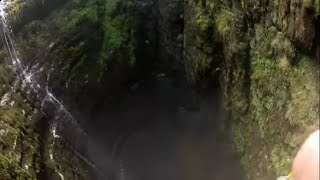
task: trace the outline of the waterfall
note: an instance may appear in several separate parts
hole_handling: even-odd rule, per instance
[[[62,173],[58,172],[57,172],[61,179],[62,180],[64,180],[64,177]]]
[[[54,161],[53,151],[55,140],[60,137],[57,133],[57,129],[61,128],[61,126],[68,126],[69,129],[72,129],[73,134],[77,134],[72,137],[83,140],[87,135],[80,126],[75,119],[69,110],[65,106],[62,101],[57,98],[50,90],[49,84],[51,72],[55,70],[51,67],[47,74],[46,83],[44,84],[37,81],[37,77],[35,75],[43,70],[40,66],[38,70],[30,68],[25,67],[19,58],[19,53],[15,45],[13,34],[12,30],[9,24],[8,16],[7,11],[10,7],[14,6],[14,1],[2,0],[0,3],[0,22],[2,27],[2,32],[4,43],[9,54],[9,60],[12,65],[14,70],[22,84],[22,88],[27,90],[27,94],[32,93],[36,95],[37,101],[41,102],[41,110],[48,103],[54,107],[55,112],[55,116],[52,123],[50,128],[53,139],[51,146],[49,146],[49,158]],[[80,153],[81,152],[75,151],[78,149],[72,149],[75,153],[73,154],[77,156],[91,167],[95,168],[93,164]],[[1,99],[0,106],[1,106],[7,103],[9,94],[7,94]],[[62,180],[64,179],[63,174],[57,171]],[[72,141],[76,143],[78,142]]]
[[[69,122],[81,129],[74,117],[72,115],[70,111],[68,111],[64,104],[51,92],[48,84],[50,80],[50,74],[55,69],[51,68],[47,76],[47,80],[45,85],[41,85],[41,83],[36,80],[35,74],[41,70],[28,70],[23,64],[19,58],[19,54],[15,45],[14,40],[12,36],[12,31],[9,24],[6,11],[8,7],[13,6],[14,1],[6,1],[4,0],[0,2],[0,14],[2,29],[3,36],[7,51],[9,52],[11,63],[15,71],[22,82],[22,86],[27,88],[29,87],[37,96],[39,101],[41,101],[41,108],[43,108],[46,102],[51,102],[55,106],[56,106],[60,114],[64,115]],[[44,92],[44,97],[40,97],[42,92]],[[54,122],[58,125],[62,124]],[[82,129],[82,133],[86,134],[85,133]]]

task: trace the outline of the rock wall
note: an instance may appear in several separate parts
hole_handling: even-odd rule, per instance
[[[66,146],[65,142],[60,140],[54,140],[49,129],[49,120],[40,112],[39,107],[36,107],[25,92],[20,87],[20,80],[16,76],[12,70],[12,66],[7,64],[8,60],[5,52],[1,51],[0,66],[0,147],[0,179],[7,180],[15,179],[19,180],[36,179],[61,179],[59,172],[63,175],[65,179],[90,179],[91,175],[91,167],[74,153],[71,149]],[[50,156],[50,149],[54,149],[54,160]],[[55,145],[52,141],[56,141]]]
[[[72,0],[66,1],[62,0],[55,4],[42,0],[30,2],[17,0],[12,16],[16,44],[25,66],[32,72],[36,72],[35,78],[42,84],[47,85],[69,107],[73,107],[72,112],[83,128],[92,110],[108,96],[122,88],[130,86],[153,67],[155,62],[174,70],[184,68],[190,83],[199,89],[210,89],[210,87],[221,87],[224,94],[226,108],[230,117],[228,122],[234,139],[234,148],[240,154],[242,163],[250,179],[273,179],[278,175],[284,175],[289,172],[293,157],[305,137],[319,126],[319,99],[320,17],[320,0],[265,0],[261,1],[253,0],[244,1],[194,0],[157,1],[153,0]],[[0,160],[6,172],[6,177],[18,177],[8,166],[22,172],[22,176],[33,177],[41,169],[40,165],[48,168],[53,163],[46,163],[50,147],[52,139],[48,137],[48,131],[42,132],[38,125],[41,117],[29,122],[27,117],[37,116],[35,105],[40,102],[24,102],[24,97],[11,82],[12,77],[5,72],[1,77],[6,77],[1,88],[1,111],[6,111],[6,116],[1,116],[4,128],[0,131],[3,153]],[[75,154],[71,148],[63,153],[56,142],[58,154],[66,154],[55,160],[63,166],[53,165],[52,172],[63,172],[67,177],[76,176],[87,177],[75,171],[65,159]],[[43,155],[32,155],[34,151],[30,147],[43,149]],[[12,149],[24,148],[27,155],[23,154]],[[10,119],[16,119],[20,120],[10,125]],[[38,156],[45,158],[36,162]],[[24,133],[24,126],[30,127]],[[15,148],[9,147],[16,142]],[[75,165],[80,160],[75,158]]]
[[[138,43],[135,38],[137,32],[135,17],[132,11],[133,5],[127,2],[120,3],[116,0],[110,0],[106,1],[98,0],[91,0],[87,2],[70,0],[57,7],[52,7],[48,1],[44,1],[36,6],[26,8],[32,8],[34,12],[41,11],[45,7],[50,10],[45,14],[38,13],[33,19],[23,18],[23,23],[15,29],[16,42],[23,62],[30,71],[39,72],[35,76],[39,82],[43,84],[47,83],[57,97],[63,100],[68,107],[73,107],[73,113],[76,114],[78,119],[83,122],[85,118],[81,117],[88,117],[96,102],[100,100],[105,95],[117,90],[118,87],[125,86],[127,81],[133,76],[136,65],[141,62],[136,62],[136,47]]]
[[[31,178],[59,179],[60,173],[67,179],[92,179],[91,172],[93,164],[87,161],[87,145],[85,134],[86,125],[89,121],[93,109],[97,109],[106,98],[117,92],[132,86],[131,82],[136,82],[140,76],[145,75],[151,68],[156,53],[157,39],[156,18],[150,14],[155,15],[156,5],[153,1],[88,0],[90,1],[68,0],[51,1],[45,0],[14,0],[7,9],[9,13],[7,17],[13,30],[14,44],[19,52],[19,58],[27,74],[38,90],[36,94],[22,83],[18,81],[16,87],[20,93],[24,92],[25,96],[20,97],[21,101],[30,100],[26,103],[46,115],[33,119],[33,124],[28,125],[37,132],[25,135],[27,139],[36,136],[38,141],[32,141],[35,148],[31,153],[39,153],[39,162],[31,162],[38,167],[28,169]],[[53,137],[50,125],[58,125],[57,134],[61,137]],[[53,100],[48,97],[48,91],[58,99]],[[24,170],[25,166],[19,161],[17,166]],[[11,77],[4,73],[0,77],[7,78]],[[6,156],[5,160],[11,161],[12,156]],[[7,113],[16,112],[10,108]],[[23,106],[16,109],[22,112]],[[8,63],[2,67],[11,67]],[[15,151],[12,149],[7,149],[10,153]],[[62,108],[66,110],[60,114]],[[14,143],[8,140],[7,144]],[[9,59],[3,54],[4,59]],[[15,96],[18,92],[12,92]],[[69,113],[72,114],[71,121]]]
[[[24,77],[17,78],[14,74],[12,65],[9,58],[5,52],[1,51],[1,77],[0,138],[1,168],[0,179],[62,179],[61,175],[65,179],[93,179],[94,164],[88,161],[82,145],[85,141],[73,126],[67,126],[72,130],[64,131],[59,127],[57,131],[60,137],[52,134],[52,123],[68,118],[59,116],[59,103],[58,108],[49,100],[45,101],[47,90],[53,92],[67,108],[74,107],[70,111],[75,114],[76,120],[82,125],[96,102],[98,97],[103,99],[104,91],[115,91],[114,87],[124,86],[132,74],[135,66],[135,21],[128,15],[131,11],[129,2],[120,5],[118,1],[61,1],[53,3],[49,1],[21,1],[17,0],[8,7],[10,24],[13,29],[15,45],[19,53],[19,57],[26,73],[32,74],[31,80],[39,89],[37,94],[25,87]],[[1,49],[5,44],[1,42]],[[76,127],[81,129],[80,124]]]
[[[293,158],[299,147],[308,134],[319,127],[319,26],[319,1],[302,1],[297,0],[279,1],[224,1],[204,0],[202,1],[185,1],[185,21],[184,46],[187,71],[192,82],[210,84],[215,82],[211,80],[202,81],[206,78],[220,79],[220,84],[225,96],[225,103],[230,116],[230,122],[236,150],[240,153],[242,163],[250,179],[274,179],[278,175],[284,175],[290,172]]]

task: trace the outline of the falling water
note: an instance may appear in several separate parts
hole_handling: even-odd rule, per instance
[[[64,180],[64,177],[62,173],[58,172],[57,172],[61,179],[62,180]]]
[[[55,69],[51,68],[47,77],[47,81],[45,87],[43,86],[36,80],[35,75],[37,72],[32,71],[28,71],[28,68],[23,65],[19,58],[19,54],[16,49],[14,41],[12,37],[12,30],[8,24],[6,9],[11,6],[15,2],[9,1],[2,1],[0,4],[0,15],[2,26],[2,30],[5,44],[10,56],[10,59],[15,71],[18,75],[22,82],[22,87],[30,87],[32,91],[40,96],[40,92],[44,92],[45,96],[43,98],[39,97],[42,102],[41,105],[44,106],[46,102],[50,102],[59,107],[60,113],[66,115],[67,118],[72,124],[77,125],[76,121],[72,115],[58,98],[54,96],[52,92],[49,89],[48,83],[50,79],[50,74]]]
[[[18,136],[16,136],[14,141],[13,148],[11,149],[16,150],[16,148]]]
[[[79,125],[75,119],[72,115],[63,104],[50,90],[48,83],[50,79],[50,73],[55,70],[51,67],[47,76],[46,83],[47,84],[43,85],[37,81],[35,75],[44,69],[38,66],[39,70],[29,69],[25,67],[19,58],[19,54],[16,47],[12,34],[12,30],[9,25],[6,11],[12,6],[14,6],[14,1],[10,1],[2,0],[0,3],[0,19],[1,23],[4,42],[8,52],[10,56],[10,60],[13,67],[19,78],[22,82],[22,88],[27,89],[27,93],[34,93],[38,99],[41,103],[41,108],[44,108],[45,104],[49,103],[54,106],[56,110],[55,115],[60,117],[55,117],[54,121],[51,125],[51,133],[54,139],[60,138],[57,132],[57,128],[61,128],[62,124],[67,124],[69,128],[73,130],[76,135],[82,138],[88,136]],[[75,155],[77,156],[94,169],[94,165],[79,152],[75,151]],[[49,150],[49,155],[51,160],[54,160],[53,153],[54,140]],[[5,104],[8,98],[3,97],[0,103],[0,105]],[[63,175],[59,171],[58,173],[62,180],[64,179]]]

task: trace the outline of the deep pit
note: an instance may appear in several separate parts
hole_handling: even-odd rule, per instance
[[[259,1],[238,2],[209,0],[195,1],[169,0],[63,0],[56,1],[43,0],[2,0],[0,4],[1,26],[0,59],[0,179],[7,180],[16,179],[27,180],[31,179],[62,180],[66,179],[101,180],[217,180],[240,179],[269,180],[290,173],[294,155],[305,137],[319,126],[319,81],[320,77],[319,58],[319,11],[317,1],[306,4],[304,0],[283,2]]]
[[[103,171],[112,173],[112,179],[122,179],[157,180],[166,179],[170,180],[181,179],[243,179],[244,175],[240,167],[239,160],[231,147],[231,137],[226,125],[226,115],[223,109],[221,92],[214,90],[210,94],[202,95],[189,87],[185,80],[178,79],[163,73],[159,73],[131,88],[129,92],[122,93],[105,101],[104,105],[97,109],[88,125],[88,133],[93,142],[90,146],[93,151],[89,151],[89,156]]]

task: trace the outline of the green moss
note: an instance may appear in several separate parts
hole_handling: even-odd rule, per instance
[[[314,0],[303,0],[303,5],[307,8],[312,8],[313,6],[313,4]]]
[[[290,68],[290,59],[294,58],[295,51],[290,42],[284,37],[282,33],[277,32],[274,28],[270,27],[264,35],[267,38],[261,38],[256,44],[251,53],[252,55],[251,67],[252,71],[251,75],[252,83],[252,104],[254,108],[253,112],[260,128],[260,134],[262,138],[267,138],[278,131],[273,126],[279,125],[283,122],[282,118],[285,111],[284,107],[289,99],[289,92],[288,71]]]
[[[70,19],[69,24],[68,22],[67,27],[71,29],[75,28],[81,24],[84,23],[93,23],[91,24],[97,23],[98,20],[97,11],[95,8],[91,7],[87,7],[79,10],[72,10],[67,18]]]
[[[105,24],[106,25],[105,30],[106,30],[106,34],[105,34],[107,46],[111,49],[118,49],[122,47],[127,39],[127,35],[126,32],[123,31],[123,24],[125,23],[126,19],[126,17],[124,16],[118,16],[111,21],[110,21]]]
[[[100,56],[100,60],[99,61],[101,66],[103,70],[107,70],[108,65],[116,63],[120,63],[113,60],[119,61],[123,59],[122,55],[127,55],[127,62],[130,66],[134,66],[135,62],[135,53],[134,55],[135,47],[135,36],[136,26],[134,18],[135,17],[128,12],[129,11],[123,12],[118,8],[128,9],[132,9],[135,1],[129,0],[122,2],[115,0],[107,0],[105,6],[105,21],[102,22],[104,34]]]
[[[223,8],[215,15],[215,26],[218,34],[225,39],[228,39],[229,37],[232,25],[232,22],[234,22],[236,15],[231,11],[227,9]]]
[[[281,2],[281,0],[274,0],[273,2],[274,6],[279,7],[279,6]]]
[[[0,51],[0,64],[4,63],[4,60],[8,57],[8,53],[5,51]]]
[[[274,178],[274,172],[278,175],[284,175],[289,172],[292,165],[292,158],[308,133],[313,130],[318,128],[319,124],[319,91],[319,66],[313,63],[311,59],[303,55],[299,55],[292,42],[284,34],[280,32],[274,27],[255,26],[255,36],[250,43],[250,104],[248,113],[241,113],[240,108],[233,108],[245,104],[241,98],[242,90],[238,91],[242,84],[236,83],[232,87],[228,98],[231,98],[231,106],[237,122],[233,128],[234,136],[236,147],[242,156],[242,163],[252,180],[269,175]],[[241,73],[234,73],[238,76],[233,76],[239,83],[242,80]],[[252,167],[251,164],[257,164],[257,167]]]
[[[108,16],[112,15],[114,12],[114,11],[116,8],[119,2],[119,0],[106,0],[105,3],[105,14]]]
[[[52,172],[56,172],[55,171],[57,167],[57,164],[53,161],[49,159],[45,162],[45,165],[46,169]]]
[[[299,62],[293,69],[292,75],[290,76],[291,88],[290,87],[291,95],[291,100],[288,105],[288,109],[286,113],[286,117],[288,118],[290,124],[302,127],[308,124],[312,124],[315,122],[314,126],[319,125],[318,118],[319,120],[319,97],[320,99],[319,92],[319,86],[318,79],[320,72],[319,68],[314,64],[310,58],[306,56],[302,56],[299,61]]]
[[[293,162],[293,158],[291,154],[288,154],[288,150],[287,152],[283,147],[279,146],[275,146],[272,150],[271,152],[271,156],[270,156],[272,164],[276,171],[277,176],[282,176],[287,174],[291,172],[292,162]]]
[[[4,149],[8,149],[10,152],[12,149],[12,147],[16,138],[18,137],[18,132],[17,132],[12,129],[8,127],[5,129],[9,132],[7,133],[3,136],[1,138],[6,148]]]
[[[10,11],[9,9],[9,13],[8,15],[10,19],[16,22],[20,22],[22,18],[22,13],[24,6],[25,8],[26,3],[23,1],[17,1],[10,6],[12,7],[9,7]]]
[[[253,125],[249,125],[249,123],[244,120],[239,118],[238,120],[240,121],[237,125],[233,126],[233,131],[232,129],[233,135],[233,139],[235,143],[235,149],[237,149],[239,153],[243,155],[243,154],[247,153],[246,151],[251,148],[252,148],[254,131],[253,132],[254,127]],[[245,132],[247,133],[242,133]]]
[[[79,29],[85,29],[85,26],[91,25],[92,27],[96,28],[94,34],[99,34],[99,39],[103,42],[93,45],[88,45],[88,42],[82,42],[83,48],[77,49],[84,54],[87,48],[91,48],[93,46],[101,46],[100,52],[96,52],[96,54],[100,54],[100,57],[95,57],[98,61],[101,68],[98,70],[104,73],[107,69],[107,65],[113,63],[112,61],[116,59],[123,59],[119,57],[115,57],[121,50],[121,54],[129,54],[128,63],[132,64],[134,58],[132,58],[134,51],[133,38],[135,30],[133,17],[126,12],[123,12],[124,9],[131,9],[134,5],[134,0],[119,1],[117,0],[108,0],[104,1],[100,0],[90,0],[85,2],[80,0],[73,1],[75,8],[70,11],[58,11],[55,20],[56,27],[61,27],[61,31],[68,33],[71,39],[73,34],[77,34]],[[88,57],[78,57],[82,63],[77,63],[77,67],[72,71],[78,74],[83,74],[81,67]],[[74,59],[72,55],[70,59]],[[67,28],[65,28],[67,24]]]
[[[18,164],[18,162],[12,161],[11,161],[6,157],[2,155],[0,155],[0,179],[7,180],[15,179],[16,180],[32,180],[32,178],[28,171],[24,169],[21,168]]]
[[[197,8],[196,11],[196,22],[198,26],[200,29],[200,31],[207,31],[211,26],[212,28],[213,23],[212,22],[212,17],[201,8]]]
[[[0,95],[2,95],[1,91],[3,91],[9,89],[10,85],[14,82],[15,78],[14,74],[11,72],[10,72],[8,67],[4,64],[0,64],[0,82],[2,86],[0,89]],[[5,85],[6,87],[3,86]]]
[[[13,102],[15,102],[15,105],[11,107],[12,106],[6,106],[0,109],[0,120],[1,120],[9,124],[13,127],[18,127],[23,123],[24,119],[24,118],[21,112],[21,107],[20,107],[17,105],[16,104],[17,103],[16,100],[13,100]]]
[[[315,15],[318,16],[320,15],[320,0],[303,0],[303,5],[305,8],[312,9],[315,11]]]

